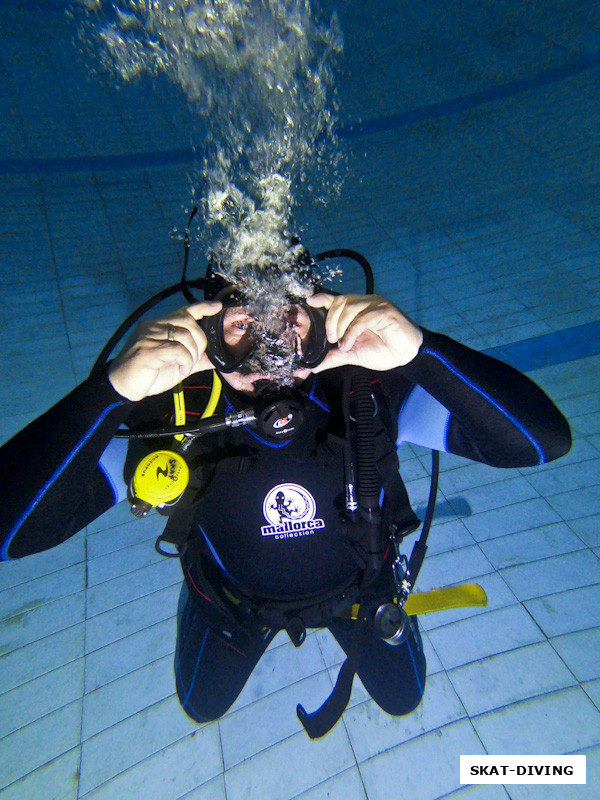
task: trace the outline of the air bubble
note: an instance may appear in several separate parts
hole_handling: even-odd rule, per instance
[[[294,230],[292,211],[302,191],[317,202],[328,195],[335,197],[341,185],[342,161],[334,131],[336,121],[335,62],[342,48],[342,38],[336,16],[327,21],[318,19],[308,0],[112,0],[102,0],[86,15],[85,34],[97,42],[102,64],[122,80],[129,81],[141,74],[164,75],[184,92],[197,124],[193,142],[198,146],[198,163],[192,179],[194,201],[198,203],[203,219],[200,237],[204,257],[211,257],[225,277],[240,284],[247,293],[261,298],[262,313],[284,304],[291,287],[299,297],[312,293],[312,286],[293,275],[298,249],[290,244],[290,231]],[[269,270],[275,262],[281,271],[277,281],[269,280]]]

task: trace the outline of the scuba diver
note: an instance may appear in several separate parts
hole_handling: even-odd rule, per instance
[[[417,707],[423,695],[427,670],[416,616],[404,615],[402,605],[416,578],[425,547],[409,562],[398,550],[403,538],[419,527],[400,478],[397,445],[406,441],[497,467],[531,467],[563,456],[572,445],[568,423],[542,389],[514,368],[416,324],[388,299],[374,295],[337,295],[323,291],[317,280],[306,298],[289,297],[270,326],[255,318],[243,289],[218,277],[205,284],[205,300],[141,324],[120,353],[2,447],[1,559],[18,559],[60,544],[118,502],[128,500],[137,517],[156,507],[168,520],[156,549],[180,559],[184,578],[175,659],[176,688],[183,710],[199,724],[219,718],[232,706],[275,634],[285,629],[296,647],[303,643],[307,629],[327,627],[348,656],[333,692],[318,712],[308,713],[299,705],[297,714],[311,738],[325,734],[343,713],[355,673],[371,697],[389,715],[405,715]],[[273,365],[287,358],[293,377],[286,385],[274,380]]]

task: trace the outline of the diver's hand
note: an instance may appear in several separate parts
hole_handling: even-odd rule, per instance
[[[108,377],[115,390],[122,396],[135,402],[145,397],[162,393],[193,373],[213,368],[205,352],[207,343],[205,334],[196,320],[216,314],[222,307],[221,302],[201,302],[179,310],[160,319],[144,321],[138,327],[120,354],[110,366]]]
[[[308,306],[327,308],[326,329],[327,340],[338,347],[330,350],[322,363],[312,372],[318,372],[344,365],[355,365],[379,371],[383,371],[406,365],[416,356],[423,340],[423,332],[411,320],[389,301],[377,295],[344,295],[336,296],[320,293],[307,298]]]

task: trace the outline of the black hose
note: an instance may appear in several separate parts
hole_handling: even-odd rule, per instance
[[[184,235],[184,260],[182,273],[180,281],[180,289],[185,298],[190,305],[200,301],[190,292],[190,286],[196,285],[194,281],[190,282],[186,278],[189,256],[190,244],[189,231],[191,223],[198,210],[198,205],[196,204],[190,213]]]
[[[354,250],[345,248],[339,248],[321,252],[315,256],[316,260],[321,261],[333,258],[343,257],[352,259],[361,265],[365,274],[366,288],[365,294],[374,294],[374,276],[372,268],[366,257]]]
[[[108,341],[97,358],[89,374],[94,375],[105,366],[112,351],[124,335],[138,320],[141,316],[158,303],[182,290],[181,282],[162,290],[147,300],[129,315],[113,334]],[[203,288],[205,283],[205,279],[201,278],[188,283],[187,285],[199,288]]]
[[[355,430],[357,465],[357,484],[359,505],[361,510],[367,513],[377,512],[379,508],[380,481],[376,465],[374,411],[374,403],[371,390],[371,380],[368,371],[361,368],[355,368],[353,376],[352,385],[354,390],[353,397],[354,416],[356,421]]]
[[[436,503],[438,487],[440,455],[438,450],[432,450],[431,481],[427,509],[421,533],[419,540],[415,543],[410,557],[408,568],[408,579],[410,587],[409,592],[415,584],[426,554],[427,548],[427,540],[433,519]]]

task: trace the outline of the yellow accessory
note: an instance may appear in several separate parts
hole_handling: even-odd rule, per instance
[[[201,416],[201,420],[210,417],[214,413],[220,397],[222,388],[222,383],[216,371],[213,369],[213,375],[211,393],[206,407]],[[182,382],[179,382],[173,389],[174,404],[175,410],[175,425],[184,425],[186,421],[185,401]],[[184,434],[177,434],[173,437],[178,441],[184,440]]]
[[[131,509],[135,516],[145,517],[153,507],[172,504],[180,498],[189,482],[189,468],[181,453],[170,450],[160,450],[152,453],[141,460],[137,466],[131,484]],[[176,425],[184,425],[186,421],[185,403],[183,387],[181,381],[173,389]],[[219,376],[213,371],[212,388],[208,403],[202,415],[202,419],[212,416],[220,398],[222,386]],[[184,439],[184,434],[178,434],[173,438],[180,442]],[[185,445],[181,445],[181,451],[185,451]]]
[[[461,607],[479,606],[483,607],[487,605],[488,601],[485,591],[480,585],[472,583],[435,589],[427,592],[415,592],[407,598],[404,608],[408,615],[424,614]]]
[[[484,589],[479,584],[469,583],[436,589],[425,592],[416,592],[408,596],[403,608],[409,616],[426,614],[460,607],[485,606],[489,603]],[[359,607],[356,603],[351,610],[342,615],[356,619]]]
[[[149,454],[139,462],[134,474],[131,487],[131,493],[135,499],[143,501],[153,507],[172,503],[181,496],[189,481],[189,468],[183,457],[175,452],[167,450],[160,450]]]
[[[185,402],[182,382],[179,382],[173,389],[173,393],[175,412],[175,425],[185,425],[186,419]],[[182,441],[185,435],[181,434],[175,434],[174,439],[178,441]]]
[[[211,392],[207,405],[201,416],[201,420],[207,418],[213,415],[221,395],[222,387],[222,383],[217,372],[213,369],[213,376]]]

